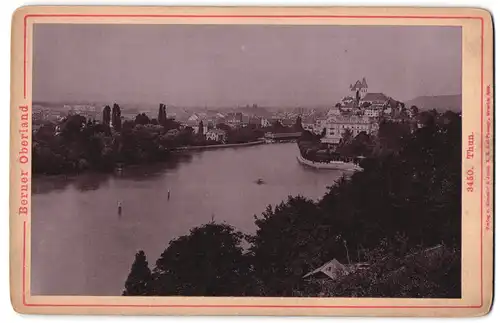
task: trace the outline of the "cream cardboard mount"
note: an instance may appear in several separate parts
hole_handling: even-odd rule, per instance
[[[378,316],[477,316],[487,314],[492,306],[493,276],[493,37],[491,13],[473,8],[267,7],[200,7],[26,6],[15,11],[12,22],[10,206],[10,291],[15,311],[32,314],[104,314]]]

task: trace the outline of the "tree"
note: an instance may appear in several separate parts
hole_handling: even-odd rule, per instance
[[[298,116],[295,123],[294,128],[295,131],[300,132],[303,130],[302,123],[302,118],[299,116]]]
[[[199,136],[203,136],[204,134],[204,126],[203,121],[200,121],[198,128],[198,134]]]
[[[413,104],[410,108],[410,110],[412,117],[416,117],[418,115],[419,111],[418,107],[414,105]]]
[[[284,132],[286,131],[285,128],[280,120],[275,120],[272,124],[272,132],[277,133]]]
[[[443,243],[455,250],[459,250],[461,241],[461,185],[461,155],[460,116],[449,114],[445,117],[438,118],[438,122],[409,133],[405,124],[387,124],[381,133],[390,137],[402,135],[393,151],[385,155],[367,159],[363,171],[338,180],[318,203],[301,201],[297,198],[291,198],[274,209],[270,208],[256,221],[257,231],[252,243],[254,274],[265,287],[263,296],[291,296],[304,291],[302,275],[334,258],[345,264],[351,260],[368,261],[369,254],[361,250],[375,250],[382,240],[386,240],[387,248],[377,261],[386,257],[389,252],[403,259],[413,250],[423,250]],[[333,296],[352,296],[360,290],[367,296],[393,296],[418,297],[425,288],[418,288],[418,282],[437,284],[436,288],[426,294],[435,297],[448,290],[453,297],[460,297],[460,291],[455,287],[460,285],[460,262],[453,263],[450,277],[447,262],[440,262],[432,270],[438,274],[435,278],[433,273],[418,272],[418,281],[413,280],[413,271],[404,271],[398,285],[388,286],[387,279],[376,278],[379,288],[371,287],[371,280],[364,279],[358,284],[347,284],[358,289],[346,291],[333,289]],[[370,143],[368,134],[362,133],[353,140],[352,145]],[[454,251],[453,255],[459,255],[460,251]],[[381,268],[381,274],[388,270]],[[310,292],[308,296],[318,296]]]
[[[380,153],[386,153],[395,152],[399,150],[402,146],[404,142],[411,133],[411,129],[410,124],[406,123],[387,121],[385,120],[380,123],[377,137],[378,143],[378,148]]]
[[[34,137],[33,139],[40,142],[49,142],[54,136],[56,128],[54,124],[52,123],[44,123],[46,124],[42,124],[40,128],[35,132]]]
[[[103,124],[109,126],[111,121],[111,109],[109,105],[106,105],[103,110]]]
[[[418,118],[419,122],[425,126],[428,127],[432,127],[436,122],[436,114],[430,111],[423,111],[419,113]]]
[[[250,249],[253,255],[254,276],[262,283],[262,289],[259,296],[292,296],[294,291],[303,281],[302,277],[308,272],[321,264],[323,247],[319,240],[324,236],[320,210],[314,202],[301,196],[294,197],[290,196],[287,201],[277,205],[274,209],[269,205],[261,217],[255,217],[255,223],[257,227],[256,235],[250,239],[252,244]]]
[[[318,202],[300,196],[292,197],[274,207],[269,206],[261,216],[255,219],[257,229],[254,237],[246,237],[228,225],[212,223],[190,230],[190,234],[171,241],[156,263],[150,290],[151,295],[214,296],[319,296],[319,291],[312,291],[302,276],[334,258],[343,264],[368,261],[371,265],[370,270],[357,272],[324,285],[330,286],[328,296],[353,297],[357,296],[376,297],[460,297],[461,267],[460,257],[461,237],[461,190],[462,177],[461,118],[459,114],[449,112],[437,116],[434,122],[412,132],[406,132],[406,124],[386,124],[382,130],[384,136],[402,135],[397,147],[386,154],[366,158],[364,170],[338,179]],[[47,162],[60,162],[55,154],[47,154],[42,143],[35,143],[36,158],[47,158]],[[149,142],[152,130],[160,132],[150,125],[144,126],[136,125],[136,137]],[[370,136],[362,131],[350,145],[370,143]],[[441,254],[429,254],[427,249],[438,244],[446,245]],[[244,255],[242,247],[244,240],[250,242],[249,252]],[[299,145],[307,144],[304,139],[299,141]],[[141,279],[130,279],[135,282]]]
[[[373,148],[373,141],[371,137],[364,131],[362,131],[355,137],[349,141],[344,144],[343,143],[338,147],[337,152],[344,156],[349,156],[353,157],[360,156],[368,156],[372,154]]]
[[[318,145],[320,142],[320,136],[313,133],[307,130],[303,130],[301,135],[298,139],[299,150],[306,147],[309,148],[314,145]]]
[[[369,102],[363,102],[362,106],[363,108],[367,108],[371,106],[371,103]]]
[[[164,296],[169,295],[196,296],[241,296],[246,294],[248,274],[250,266],[245,257],[241,246],[243,239],[243,234],[229,225],[212,223],[191,229],[190,234],[171,241],[168,247],[161,255],[157,261],[154,271],[154,295]]]
[[[86,118],[83,116],[77,114],[75,115],[71,115],[66,118],[60,125],[61,136],[69,141],[74,141],[80,138],[81,131],[86,123]]]
[[[135,118],[135,124],[146,125],[151,123],[151,121],[148,116],[144,113],[140,114],[138,114]]]
[[[194,129],[192,127],[188,126],[181,130],[177,138],[177,140],[180,146],[187,146],[192,144],[193,140]]]
[[[220,123],[216,125],[216,128],[222,130],[226,131],[226,133],[228,133],[232,131],[232,128],[230,126],[223,123]]]
[[[166,132],[167,131],[174,129],[180,130],[179,129],[181,128],[181,124],[178,122],[174,120],[176,119],[171,118],[167,118],[163,125]]]
[[[340,145],[345,145],[350,144],[353,138],[353,131],[349,128],[345,128],[343,133],[342,134],[341,142]]]
[[[115,103],[113,106],[112,113],[112,120],[111,120],[113,128],[117,131],[120,132],[121,130],[121,122],[122,124],[121,117],[121,110],[118,104]]]
[[[141,250],[136,254],[134,263],[132,265],[131,270],[125,283],[125,289],[122,295],[125,296],[144,296],[151,295],[151,289],[152,275],[148,265],[144,251]]]
[[[159,106],[158,119],[158,123],[161,125],[165,126],[167,120],[166,111],[166,105],[162,103],[161,102]]]

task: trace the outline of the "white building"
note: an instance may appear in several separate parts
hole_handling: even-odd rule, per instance
[[[391,115],[393,111],[393,110],[391,106],[387,106],[385,109],[384,107],[383,114],[387,115]]]
[[[326,129],[326,135],[320,140],[324,143],[333,144],[338,144],[347,128],[350,129],[354,137],[363,132],[370,134],[378,131],[378,122],[373,118],[362,116],[348,115],[350,116],[331,116],[324,120],[317,120],[316,127],[316,132],[321,133],[323,129]]]
[[[216,141],[224,143],[226,141],[227,137],[226,133],[224,130],[218,129],[212,129],[208,131],[207,131],[205,135],[206,139],[209,140]]]
[[[186,120],[189,122],[198,122],[202,119],[196,114],[193,114]]]
[[[324,128],[325,130],[326,126],[327,117],[326,119],[326,117],[323,117],[316,119],[314,125],[314,130],[313,128],[314,133],[319,134],[321,134]]]
[[[335,106],[333,108],[329,109],[329,111],[327,113],[327,117],[336,116],[342,115],[341,114],[341,112],[339,107]]]
[[[271,126],[271,124],[267,118],[262,118],[261,121],[261,127],[266,127]]]
[[[367,117],[375,118],[381,116],[383,112],[383,108],[373,107],[370,106],[370,107],[364,109],[363,114]]]

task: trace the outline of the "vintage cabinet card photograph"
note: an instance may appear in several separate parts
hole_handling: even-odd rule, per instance
[[[479,316],[488,313],[493,300],[493,36],[491,15],[486,10],[470,8],[270,7],[158,7],[26,6],[15,11],[12,24],[10,199],[11,297],[14,309],[20,313],[57,314],[394,316]]]

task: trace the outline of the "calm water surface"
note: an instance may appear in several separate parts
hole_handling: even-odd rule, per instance
[[[320,171],[304,168],[294,159],[299,150],[294,143],[235,148],[191,153],[172,163],[144,167],[128,168],[120,175],[89,174],[67,179],[59,177],[38,177],[33,180],[32,249],[32,267],[31,293],[38,295],[120,295],[137,249],[145,250],[151,268],[170,240],[189,233],[190,228],[209,222],[213,216],[216,222],[225,222],[246,233],[253,233],[255,229],[253,216],[261,214],[269,204],[275,205],[290,196],[300,194],[313,199],[318,199],[326,192],[326,188],[342,175],[341,171]],[[123,211],[120,217],[117,212],[117,202],[122,201]],[[255,181],[261,177],[266,183],[258,186]],[[171,193],[170,201],[166,198],[169,189]]]

